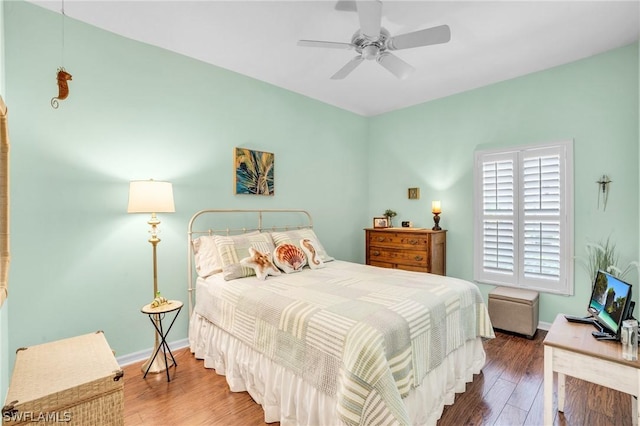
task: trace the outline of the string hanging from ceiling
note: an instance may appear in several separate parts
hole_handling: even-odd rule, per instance
[[[67,82],[72,79],[72,75],[65,70],[64,65],[65,39],[65,24],[66,16],[64,6],[64,0],[61,0],[61,66],[57,69],[57,74],[58,96],[51,99],[51,106],[56,110],[59,106],[59,100],[63,100],[67,98],[69,94],[69,87]]]

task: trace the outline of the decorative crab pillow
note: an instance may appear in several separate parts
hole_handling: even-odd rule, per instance
[[[265,280],[268,275],[276,276],[281,275],[280,270],[275,266],[271,260],[271,253],[263,253],[250,246],[249,251],[250,256],[245,258],[241,259],[240,264],[243,266],[248,267],[253,269],[258,279]]]
[[[311,269],[317,269],[324,268],[325,266],[324,262],[320,256],[315,246],[313,241],[305,238],[300,240],[300,246],[306,257],[307,263]]]
[[[287,274],[300,271],[306,264],[306,258],[304,252],[298,247],[292,244],[280,244],[275,248],[273,258],[275,264],[283,271]]]

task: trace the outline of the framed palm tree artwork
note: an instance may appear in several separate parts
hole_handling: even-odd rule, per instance
[[[271,196],[274,195],[274,154],[272,153],[235,147],[235,194],[242,194],[265,195]]]

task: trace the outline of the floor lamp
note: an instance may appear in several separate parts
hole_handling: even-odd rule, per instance
[[[131,181],[129,191],[128,213],[150,213],[151,217],[147,223],[151,226],[149,242],[151,243],[153,255],[153,296],[150,300],[156,297],[158,291],[157,272],[157,259],[156,254],[157,244],[161,241],[158,237],[158,227],[160,220],[156,217],[156,213],[170,213],[175,212],[172,184],[168,182],[155,181],[151,179],[143,181]],[[158,373],[167,369],[174,363],[170,359],[166,364],[164,357],[158,356],[153,362],[148,371],[154,373]],[[152,353],[152,357],[159,347],[159,337],[157,331],[155,333],[155,344]],[[151,361],[151,356],[142,367],[142,372],[146,371]]]

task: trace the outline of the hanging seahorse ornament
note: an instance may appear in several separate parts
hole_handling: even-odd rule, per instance
[[[57,81],[59,92],[58,96],[51,99],[51,106],[55,109],[57,109],[59,105],[58,100],[63,100],[67,98],[69,94],[69,89],[67,81],[72,79],[72,75],[66,72],[65,67],[59,67],[57,74]]]

